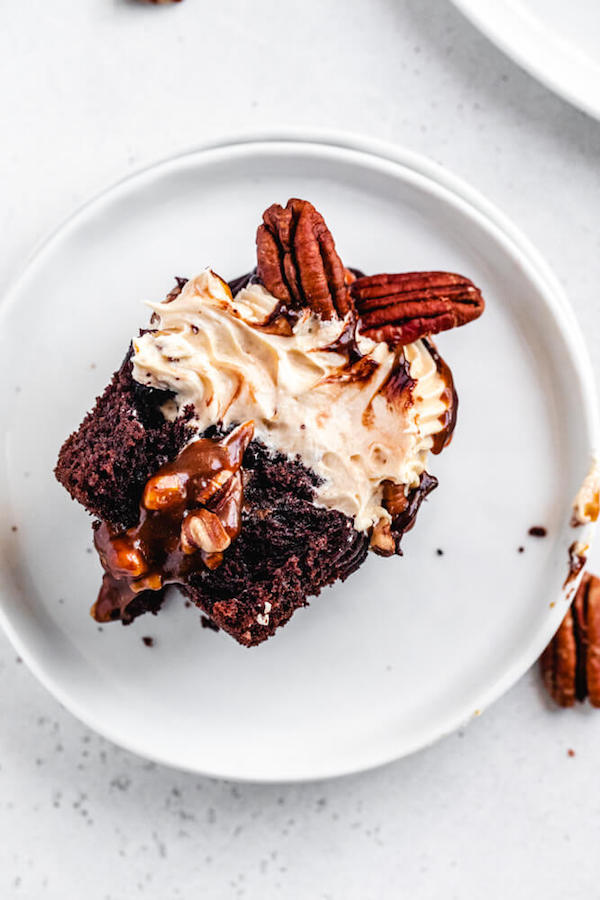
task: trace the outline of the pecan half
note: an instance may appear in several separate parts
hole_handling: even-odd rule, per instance
[[[257,275],[267,290],[287,309],[298,309],[308,307],[324,319],[346,316],[353,308],[346,271],[336,250],[333,238],[322,216],[307,200],[290,199],[285,208],[275,204],[268,208],[263,215],[263,224],[257,230]]]
[[[485,305],[480,291],[468,278],[452,273],[432,271],[395,274],[382,274],[358,278],[350,288],[360,320],[360,332],[377,341],[387,341],[391,346],[408,344],[420,338],[463,325],[479,317],[482,313]]]
[[[592,706],[600,708],[600,577],[585,573],[573,602],[554,637],[540,658],[540,663],[543,679],[550,695],[559,706],[572,707],[576,700],[582,701],[588,698]]]

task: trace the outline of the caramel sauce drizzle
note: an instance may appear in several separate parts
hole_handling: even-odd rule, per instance
[[[446,411],[439,417],[442,427],[440,431],[433,436],[432,454],[438,455],[451,442],[457,419],[458,405],[458,396],[454,384],[452,373],[449,367],[438,352],[433,342],[425,337],[423,341],[434,361],[439,374],[445,386],[440,398],[446,403]]]
[[[101,623],[121,617],[127,607],[141,591],[159,591],[168,584],[181,583],[204,568],[215,569],[221,564],[224,552],[240,533],[243,500],[242,463],[244,453],[254,433],[254,422],[245,422],[221,440],[201,438],[187,445],[172,462],[165,464],[146,483],[142,497],[138,524],[123,532],[102,521],[95,531],[94,541],[105,573],[97,601],[92,608],[92,616]]]

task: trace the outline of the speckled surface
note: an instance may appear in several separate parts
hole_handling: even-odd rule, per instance
[[[5,126],[0,151],[1,290],[20,269],[33,244],[77,204],[123,174],[158,157],[238,128],[271,128],[281,124],[348,128],[402,143],[427,154],[470,180],[517,222],[551,262],[568,291],[589,341],[596,374],[600,375],[600,177],[600,124],[566,105],[510,63],[443,0],[356,0],[354,4],[225,0],[217,5],[188,0],[169,9],[116,0],[32,0],[5,5],[0,14],[0,119]],[[421,898],[592,897],[598,895],[596,836],[600,827],[600,802],[596,788],[600,716],[585,708],[563,714],[547,706],[533,672],[468,728],[416,756],[368,774],[327,783],[290,787],[262,787],[214,782],[153,766],[106,743],[72,719],[33,679],[4,638],[0,641],[0,898],[153,898],[305,897],[338,900],[407,896]]]

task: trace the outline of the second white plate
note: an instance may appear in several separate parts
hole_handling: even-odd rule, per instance
[[[491,40],[519,65],[556,93],[594,117],[600,118],[600,7],[597,0],[571,0],[567,5],[561,0],[451,0],[455,5]]]
[[[585,350],[570,310],[543,262],[513,227],[469,188],[422,158],[390,147],[349,137],[293,139],[285,136],[245,140],[205,149],[166,161],[111,188],[66,223],[34,258],[0,310],[3,443],[1,538],[3,577],[0,618],[23,658],[57,698],[92,727],[133,751],[165,763],[216,776],[269,781],[325,777],[363,769],[418,749],[471,717],[512,684],[536,658],[563,615],[571,503],[595,445],[594,392]],[[345,584],[327,590],[265,646],[249,651],[200,627],[199,614],[174,596],[159,616],[99,629],[87,613],[98,588],[101,568],[90,550],[90,519],[53,480],[52,470],[61,441],[75,428],[122,358],[130,337],[147,318],[141,301],[163,297],[175,275],[190,275],[208,265],[230,278],[253,266],[255,228],[266,205],[296,195],[311,199],[326,216],[345,262],[370,271],[440,268],[464,272],[482,287],[489,307],[479,323],[439,337],[440,350],[452,366],[462,403],[453,446],[430,464],[441,485],[422,510],[400,560],[372,559]],[[544,540],[527,537],[528,527],[541,524],[549,530]],[[141,640],[147,634],[156,640],[150,649]]]

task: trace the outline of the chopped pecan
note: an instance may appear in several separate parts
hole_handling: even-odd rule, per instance
[[[370,540],[370,549],[382,556],[390,556],[394,554],[396,550],[396,542],[392,534],[390,523],[382,518],[374,526],[371,531]]]
[[[592,706],[600,708],[600,578],[585,572],[575,597],[557,632],[541,657],[540,662],[543,680],[551,696],[557,704],[563,707],[573,706],[576,700],[582,701],[588,698]]]
[[[114,538],[101,557],[103,563],[116,577],[128,577],[134,579],[144,575],[148,570],[148,566],[143,554],[139,548],[135,544],[128,534]]]
[[[382,481],[382,506],[387,510],[391,517],[391,521],[387,521],[383,516],[371,529],[369,535],[369,549],[381,556],[402,555],[400,546],[403,535],[413,527],[417,514],[422,502],[437,485],[437,479],[425,472],[421,476],[419,485],[405,493],[405,486],[388,480]]]
[[[147,482],[144,489],[142,500],[142,505],[148,510],[165,510],[176,507],[185,501],[187,488],[184,473],[170,473],[151,477]]]
[[[257,274],[267,290],[287,309],[296,309],[308,307],[324,319],[344,317],[354,309],[347,282],[347,273],[336,250],[333,238],[322,216],[307,200],[290,199],[285,208],[275,204],[268,208],[263,215],[263,224],[257,230]]]
[[[390,480],[383,481],[382,497],[384,506],[394,519],[406,510],[408,503],[405,491],[405,486],[401,484],[397,484]]]
[[[231,537],[227,532],[218,516],[206,508],[200,508],[189,513],[183,520],[180,542],[183,553],[190,554],[200,550],[206,553],[220,553],[229,547],[231,543]]]
[[[360,320],[360,332],[377,341],[387,341],[391,346],[408,344],[420,338],[463,325],[479,317],[484,309],[484,301],[480,291],[469,279],[453,273],[439,272],[410,272],[399,274],[382,274],[358,278],[350,288]]]

